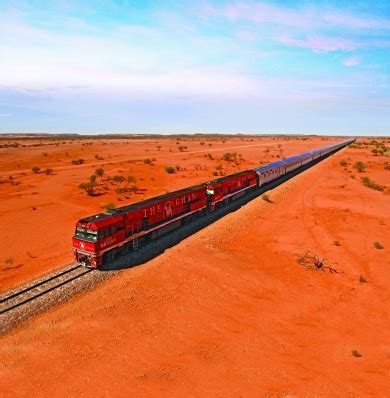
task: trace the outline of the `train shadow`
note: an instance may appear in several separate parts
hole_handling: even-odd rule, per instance
[[[236,211],[249,202],[266,192],[275,188],[306,170],[314,166],[321,161],[338,151],[335,151],[305,165],[275,180],[264,185],[259,189],[215,211],[214,213],[208,214],[202,217],[182,226],[177,230],[172,231],[154,240],[149,242],[143,246],[139,247],[137,251],[133,251],[103,266],[102,271],[109,271],[126,269],[141,265],[160,255],[170,248],[176,245],[185,239],[220,219],[228,214]]]

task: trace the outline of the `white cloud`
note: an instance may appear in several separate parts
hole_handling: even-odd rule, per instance
[[[342,13],[342,12],[333,11],[324,14],[324,21],[337,26],[346,27],[356,29],[373,29],[386,30],[390,29],[390,20],[383,19],[371,17],[361,17],[351,14]]]
[[[253,32],[246,30],[239,30],[235,32],[235,35],[238,39],[246,41],[255,41],[258,37],[258,35]]]
[[[209,16],[216,16],[225,17],[231,20],[246,20],[258,23],[274,23],[282,25],[300,27],[309,27],[313,22],[313,17],[310,12],[300,10],[296,10],[265,3],[257,2],[233,2],[225,6],[219,7],[210,5],[202,10]]]
[[[161,36],[161,32],[154,28],[140,25],[122,25],[117,28],[118,32],[132,35],[137,36],[144,36],[150,38],[160,38]]]
[[[358,46],[358,44],[351,40],[337,37],[311,36],[307,37],[303,39],[298,39],[292,38],[288,36],[283,36],[275,39],[276,41],[290,46],[310,49],[314,51],[320,52],[345,51],[350,51],[356,49]]]
[[[356,66],[360,64],[360,58],[355,56],[351,56],[353,57],[349,57],[342,60],[342,62],[345,66],[350,67]]]
[[[159,70],[151,60],[142,59],[142,55],[128,47],[127,55],[106,50],[105,57],[122,57],[121,66],[117,67],[102,62],[94,57],[90,57],[87,48],[83,56],[83,49],[79,49],[76,54],[62,51],[57,57],[52,52],[38,51],[31,49],[18,50],[14,49],[6,52],[11,55],[9,61],[0,64],[0,85],[12,88],[18,88],[32,93],[39,91],[49,92],[55,89],[104,90],[123,92],[140,92],[176,94],[198,94],[205,95],[226,93],[240,93],[250,91],[252,84],[246,77],[219,68],[196,68],[176,69],[169,71]],[[136,59],[136,66],[130,65]]]
[[[94,29],[92,34],[87,26],[83,26],[83,32],[79,34],[41,29],[19,20],[0,21],[0,59],[0,84],[11,90],[17,90],[30,99],[37,97],[54,98],[83,98],[95,95],[99,100],[118,97],[135,98],[194,97],[226,99],[254,99],[267,104],[271,101],[293,101],[301,97],[303,101],[312,97],[329,96],[329,101],[333,98],[337,99],[343,87],[355,87],[357,83],[340,80],[310,79],[313,75],[308,70],[308,79],[282,78],[273,73],[274,78],[265,78],[262,73],[272,74],[257,61],[261,57],[269,57],[269,63],[265,60],[261,63],[269,65],[269,71],[275,63],[270,55],[273,50],[261,51],[259,36],[264,40],[264,30],[261,35],[253,25],[245,24],[233,28],[233,32],[240,40],[229,37],[204,35],[191,24],[178,35],[176,29],[170,32],[167,25],[182,22],[165,16],[163,29],[157,25],[150,27],[138,25],[120,25],[105,31]],[[352,51],[360,45],[353,40],[336,37],[328,37],[307,33],[306,37],[279,36],[274,39],[288,46],[305,48],[318,52]],[[282,13],[274,6],[261,6],[255,20],[272,18],[286,24],[295,15]],[[234,7],[228,12],[231,19],[250,12],[249,6],[241,6],[237,11]],[[341,62],[350,67],[360,61],[351,56]],[[306,13],[299,25],[311,20]],[[241,42],[256,40],[256,46]],[[359,81],[360,87],[365,84]]]
[[[390,30],[390,20],[367,16],[361,16],[350,13],[337,10],[331,10],[324,12],[324,6],[314,6],[297,8],[287,7],[271,4],[265,2],[243,1],[232,1],[231,3],[221,6],[215,6],[208,4],[202,7],[202,11],[205,15],[213,17],[217,16],[227,18],[231,20],[245,20],[260,23],[270,23],[285,26],[305,28],[316,28],[332,26],[336,27],[358,29],[367,29]]]
[[[16,87],[32,94],[42,91],[48,94],[56,89],[65,90],[75,86],[80,90],[114,90],[118,92],[147,92],[151,93],[216,95],[234,93],[245,93],[251,90],[252,84],[247,77],[230,70],[228,66],[208,66],[204,59],[208,52],[226,51],[227,46],[217,38],[206,40],[200,36],[192,38],[189,42],[195,50],[201,53],[203,59],[199,59],[190,46],[182,53],[178,43],[171,43],[168,36],[157,46],[153,43],[132,40],[132,35],[159,38],[158,30],[136,25],[126,25],[106,34],[96,35],[59,33],[33,27],[21,21],[12,20],[0,25],[0,34],[7,39],[0,41],[0,56],[3,60],[0,64],[0,84],[9,88]]]

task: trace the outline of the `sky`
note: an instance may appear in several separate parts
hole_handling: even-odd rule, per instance
[[[26,132],[98,134],[103,133],[287,133],[353,135],[390,135],[390,1],[300,0],[268,1],[194,0],[0,0],[0,133]]]

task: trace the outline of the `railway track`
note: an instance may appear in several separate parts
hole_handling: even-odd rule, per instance
[[[0,314],[2,315],[8,313],[41,297],[81,277],[86,274],[90,273],[93,269],[87,269],[82,266],[78,265],[62,271],[53,275],[53,274],[46,277],[18,290],[2,295],[0,301]]]

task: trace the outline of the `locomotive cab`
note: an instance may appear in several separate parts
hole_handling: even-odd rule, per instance
[[[96,268],[96,243],[98,240],[98,231],[94,230],[83,225],[78,224],[76,227],[75,234],[73,238],[73,249],[77,263],[86,267],[92,268]]]
[[[73,249],[75,257],[77,263],[86,267],[93,268],[98,268],[102,265],[104,253],[110,250],[119,242],[123,241],[125,231],[123,217],[113,212],[109,213],[103,213],[90,217],[79,220],[76,226],[75,233],[73,237]]]

